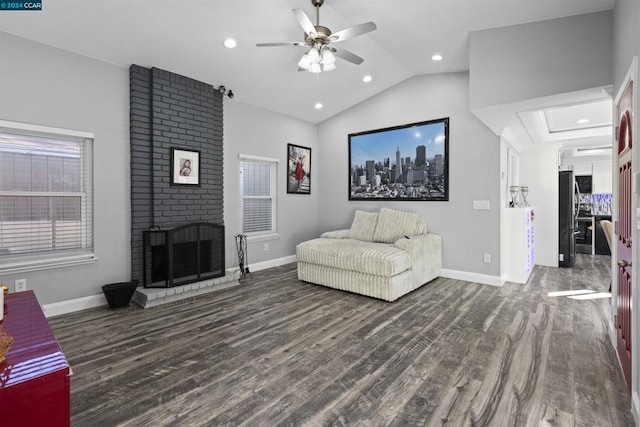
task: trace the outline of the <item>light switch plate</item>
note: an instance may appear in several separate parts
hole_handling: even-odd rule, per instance
[[[474,200],[473,203],[473,209],[476,210],[490,210],[490,201],[488,200]]]

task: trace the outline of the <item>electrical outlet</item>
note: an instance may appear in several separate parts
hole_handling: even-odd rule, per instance
[[[264,245],[264,251],[268,251],[269,250],[269,246],[268,242],[265,242]]]
[[[19,292],[26,291],[27,289],[27,283],[26,279],[16,279],[14,283],[14,288],[15,292]]]
[[[491,255],[488,253],[484,253],[483,255],[483,259],[484,263],[490,263],[491,261]]]

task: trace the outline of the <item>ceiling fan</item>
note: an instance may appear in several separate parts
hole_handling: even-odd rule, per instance
[[[305,32],[303,42],[256,43],[256,47],[270,47],[285,46],[308,47],[309,49],[302,57],[298,63],[299,71],[307,70],[313,73],[318,73],[335,69],[336,57],[357,65],[361,64],[365,59],[343,48],[337,48],[331,45],[376,30],[375,22],[368,22],[350,27],[334,33],[328,28],[319,24],[320,7],[324,4],[324,0],[311,0],[312,5],[316,8],[316,24],[314,25],[305,12],[299,9],[292,10],[299,24]]]

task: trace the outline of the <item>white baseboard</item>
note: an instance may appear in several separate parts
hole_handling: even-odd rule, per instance
[[[103,295],[94,295],[71,300],[53,303],[44,305],[43,309],[46,317],[51,317],[91,308],[108,305]],[[504,283],[500,276],[492,276],[475,273],[446,269],[442,269],[441,276],[454,279],[496,286],[502,286]],[[298,261],[296,255],[288,256],[260,262],[249,264],[250,272],[254,272],[287,264]],[[225,270],[229,273],[237,271],[237,268],[229,268]]]
[[[483,284],[495,286],[501,286],[505,283],[501,276],[493,276],[476,273],[455,270],[447,269],[441,269],[441,276],[443,277],[466,281]]]
[[[43,305],[43,309],[44,313],[47,318],[78,311],[108,305],[104,295],[100,294],[80,298]],[[296,255],[289,256],[260,262],[249,265],[250,271],[254,272],[295,262],[297,259]],[[231,275],[236,271],[238,271],[238,267],[226,269],[226,273]]]
[[[251,263],[249,266],[250,271],[254,272],[270,268],[276,267],[295,262],[297,261],[297,255],[293,255],[274,259],[255,263]]]
[[[82,310],[107,305],[107,302],[104,295],[95,295],[64,301],[43,305],[43,309],[44,313],[47,318]]]
[[[441,276],[454,279],[467,281],[495,286],[502,286],[505,282],[504,278],[497,276],[493,276],[455,270],[445,269],[441,269]],[[249,265],[250,271],[254,272],[287,264],[292,263],[297,261],[297,256],[295,255],[288,256],[279,258],[251,264]]]
[[[632,414],[634,418],[636,426],[640,425],[640,400],[637,391],[634,390],[632,393]]]

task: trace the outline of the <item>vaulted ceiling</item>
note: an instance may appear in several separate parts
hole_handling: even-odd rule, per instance
[[[218,86],[224,85],[235,93],[234,101],[240,101],[316,123],[320,122],[414,75],[468,70],[468,36],[471,31],[612,9],[615,0],[327,0],[321,9],[320,23],[334,31],[368,21],[374,21],[378,27],[376,31],[344,42],[340,45],[364,58],[364,62],[358,66],[339,60],[336,70],[319,74],[297,71],[297,63],[305,49],[298,47],[256,48],[258,42],[302,41],[303,34],[290,9],[302,9],[313,19],[315,10],[309,0],[263,0],[255,1],[233,0],[172,1],[164,0],[44,0],[42,12],[0,12],[0,30],[84,55],[127,67],[132,64],[161,68]],[[233,49],[224,48],[223,43],[230,36],[239,44]],[[438,62],[430,60],[435,52],[445,58]],[[368,73],[374,79],[364,84],[362,79]],[[324,105],[322,109],[313,108],[318,101]]]

